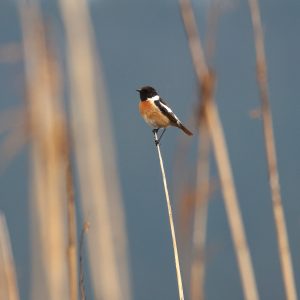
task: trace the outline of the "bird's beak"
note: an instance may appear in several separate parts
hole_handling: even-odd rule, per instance
[[[135,91],[139,92],[142,90],[138,89]]]

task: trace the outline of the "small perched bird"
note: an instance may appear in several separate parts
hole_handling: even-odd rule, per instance
[[[154,88],[150,86],[145,86],[140,89],[137,89],[140,95],[140,100],[139,107],[140,113],[148,125],[149,124],[153,129],[153,134],[157,133],[160,128],[165,128],[161,135],[159,139],[155,141],[156,145],[158,144],[167,127],[172,126],[180,128],[183,132],[190,136],[193,134],[185,127],[167,104],[158,94]]]

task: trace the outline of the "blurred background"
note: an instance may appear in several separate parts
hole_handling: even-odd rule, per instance
[[[105,98],[109,116],[108,130],[115,154],[115,163],[124,213],[124,227],[126,234],[129,272],[132,300],[177,299],[177,287],[171,238],[158,159],[151,131],[138,114],[139,96],[135,90],[146,84],[154,86],[182,121],[196,133],[193,120],[198,106],[197,84],[178,3],[170,0],[159,1],[133,0],[121,1],[90,0],[88,4],[94,32],[96,55],[100,60],[99,84],[105,86]],[[261,299],[285,300],[268,181],[261,117],[254,116],[260,105],[256,76],[255,52],[250,14],[247,0],[222,1],[215,34],[215,52],[211,62],[217,76],[216,99],[224,129],[259,292]],[[1,165],[0,188],[0,209],[5,215],[10,236],[21,300],[32,299],[32,246],[30,202],[31,190],[30,135],[18,116],[11,111],[26,111],[26,74],[22,49],[22,25],[18,1],[2,0],[0,4],[0,159]],[[266,47],[271,105],[272,109],[282,195],[298,292],[300,281],[300,205],[299,201],[300,143],[297,137],[300,130],[299,54],[300,2],[295,0],[261,0],[260,4]],[[186,298],[189,299],[190,223],[183,220],[185,202],[184,191],[195,187],[198,136],[186,137],[179,130],[172,128],[166,132],[161,144],[174,212]],[[244,299],[220,187],[217,183],[209,201],[206,250],[205,299]],[[42,0],[39,5],[51,30],[51,35],[59,65],[63,107],[69,116],[72,99],[68,77],[68,45],[60,5],[55,1]],[[203,42],[208,30],[208,16],[214,0],[199,0],[192,3]],[[89,220],[89,210],[84,214],[80,204],[79,179],[75,174],[75,199],[77,210],[78,238],[83,222]],[[85,280],[87,299],[100,299],[94,290],[85,253]],[[212,157],[212,180],[218,181],[217,171]],[[103,155],[108,160],[112,152],[106,151]],[[5,143],[13,133],[12,143]],[[100,145],[106,144],[106,138],[102,138]],[[178,162],[185,167],[178,168]],[[72,158],[74,153],[71,145]]]

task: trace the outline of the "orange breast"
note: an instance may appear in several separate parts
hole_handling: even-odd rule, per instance
[[[142,116],[147,123],[151,126],[155,128],[159,128],[163,127],[164,128],[169,126],[170,125],[170,121],[159,109],[153,102],[147,101],[141,101],[139,104],[139,109]]]

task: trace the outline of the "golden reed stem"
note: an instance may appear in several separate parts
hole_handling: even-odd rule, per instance
[[[182,278],[180,268],[179,258],[177,245],[176,238],[175,229],[174,225],[172,209],[169,195],[166,177],[163,161],[161,153],[159,144],[157,144],[157,148],[160,164],[162,175],[165,193],[168,211],[169,220],[171,232],[173,248],[174,254],[176,271],[178,287],[179,297],[180,300],[184,300],[184,295],[182,282]],[[154,131],[155,138],[156,142],[158,140],[156,131],[155,133]]]
[[[267,68],[265,52],[263,32],[259,7],[258,0],[248,0],[249,4],[254,32],[255,47],[256,51],[257,75],[257,79],[260,92],[265,146],[268,167],[269,181],[272,199],[274,217],[276,229],[279,250],[279,254],[282,272],[285,290],[287,300],[297,300],[297,293],[290,250],[286,225],[280,190],[279,175],[277,165],[276,151],[272,117],[270,106],[268,89]]]
[[[237,258],[245,300],[255,300],[259,299],[250,253],[246,238],[245,231],[240,210],[237,196],[228,152],[222,126],[216,105],[213,96],[215,79],[213,74],[207,66],[197,28],[196,22],[191,4],[189,0],[180,0],[181,10],[183,20],[189,44],[190,50],[202,97],[203,112],[207,120],[208,128],[218,169],[226,211],[228,218],[231,233]]]

